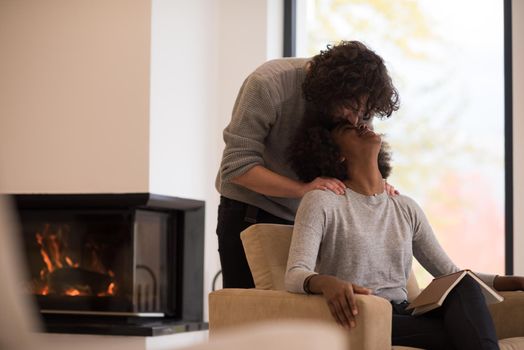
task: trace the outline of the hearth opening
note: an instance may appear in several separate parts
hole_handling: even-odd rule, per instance
[[[101,317],[120,317],[117,323],[122,324],[122,316],[135,326],[140,318],[152,321],[171,321],[202,322],[203,304],[203,291],[204,203],[200,201],[142,193],[134,194],[59,194],[15,195],[21,225],[26,258],[29,271],[29,279],[23,289],[35,297],[42,314],[53,316],[47,319],[56,321],[59,315],[72,315],[97,316],[97,324]]]

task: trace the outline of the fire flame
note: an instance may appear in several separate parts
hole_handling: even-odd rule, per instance
[[[70,230],[67,225],[58,225],[57,229],[53,231],[50,224],[45,224],[43,228],[42,232],[36,232],[35,236],[44,265],[39,274],[39,280],[33,280],[32,293],[39,295],[48,295],[57,292],[62,295],[73,296],[82,296],[94,295],[91,286],[84,284],[75,286],[75,284],[60,291],[52,290],[50,283],[50,277],[53,273],[63,269],[81,269],[84,271],[91,271],[99,274],[108,276],[114,281],[114,273],[106,268],[99,257],[99,248],[91,243],[86,246],[89,250],[89,261],[83,264],[74,261],[72,257],[66,254],[67,250],[67,236],[66,232]],[[109,296],[116,295],[117,289],[117,285],[112,280],[108,285],[105,291],[97,293],[97,296]]]
[[[63,293],[69,296],[77,296],[81,294],[79,290],[77,289],[68,289]]]
[[[111,282],[108,286],[107,290],[104,292],[99,293],[97,296],[107,296],[116,295],[117,291],[117,287],[115,283],[113,282]]]

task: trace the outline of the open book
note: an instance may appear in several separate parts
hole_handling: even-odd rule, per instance
[[[435,278],[410,304],[406,309],[407,310],[413,309],[412,315],[419,315],[439,307],[442,305],[445,299],[454,287],[459,283],[461,279],[467,275],[471,276],[479,284],[488,304],[500,302],[505,299],[484,282],[470,270],[461,270],[461,271]]]

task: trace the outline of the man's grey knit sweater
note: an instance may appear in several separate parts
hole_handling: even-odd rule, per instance
[[[298,58],[289,58],[269,61],[261,66],[246,78],[241,88],[234,106],[231,121],[222,134],[226,145],[223,154],[222,162],[216,180],[216,188],[223,196],[256,206],[284,219],[293,221],[300,199],[290,198],[281,198],[262,195],[230,182],[234,178],[243,174],[256,165],[261,165],[279,174],[294,179],[298,178],[291,169],[287,160],[286,150],[298,126],[302,121],[305,110],[305,101],[302,96],[302,84],[306,74],[305,67],[308,59]]]
[[[406,283],[411,269],[413,255],[434,277],[460,270],[446,254],[435,237],[426,217],[417,203],[405,195],[389,196],[385,193],[369,197],[346,188],[346,195],[337,195],[329,191],[313,190],[304,196],[297,213],[289,256],[286,277],[286,287],[290,292],[304,293],[303,285],[306,278],[315,273],[331,275],[352,283],[372,289],[374,294],[393,301],[402,301],[407,299]],[[478,274],[491,287],[495,276]]]

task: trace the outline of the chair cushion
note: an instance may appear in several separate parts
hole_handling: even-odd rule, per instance
[[[289,225],[271,224],[257,224],[251,226],[242,232],[240,236],[242,241],[248,263],[257,289],[285,290],[285,286],[284,281],[290,244],[293,230],[293,226]]]
[[[488,305],[496,329],[496,333],[499,339],[519,337],[524,337],[524,292],[520,291],[506,291],[504,292],[499,292],[504,298],[504,302],[492,304]]]
[[[324,321],[310,320],[299,320],[268,320],[255,323],[250,323],[216,331],[210,333],[210,339],[209,343],[200,344],[189,348],[183,348],[186,350],[225,350],[238,349],[261,350],[271,349],[272,350],[288,350],[292,349],[309,350],[325,349],[336,350],[345,350],[349,349],[348,339],[343,329],[332,322],[330,323]]]
[[[508,338],[500,340],[499,341],[499,345],[501,350],[524,350],[524,337],[515,337],[511,338]]]

